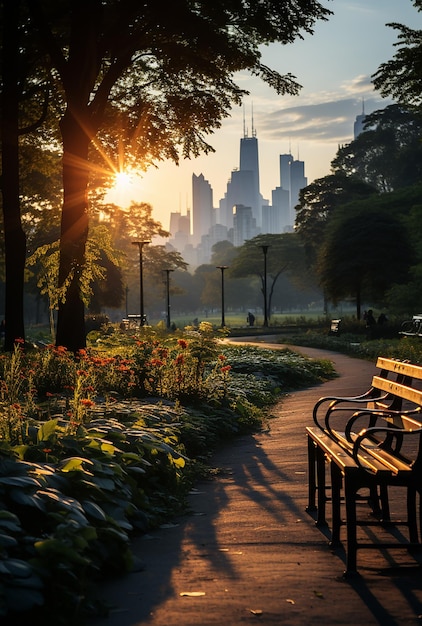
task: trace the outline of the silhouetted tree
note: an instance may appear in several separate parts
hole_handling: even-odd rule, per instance
[[[228,271],[230,277],[236,278],[254,275],[258,276],[260,281],[262,294],[264,295],[265,270],[264,263],[264,254],[262,246],[268,246],[267,257],[267,283],[268,315],[270,319],[273,293],[278,279],[283,272],[299,274],[304,270],[305,262],[304,250],[297,235],[291,233],[278,235],[274,234],[259,235],[245,242],[240,248]]]
[[[377,193],[376,189],[354,176],[348,176],[343,170],[316,180],[299,192],[299,201],[296,210],[295,228],[301,239],[305,244],[308,266],[313,268],[319,249],[323,242],[327,226],[337,209],[357,199],[367,198]]]
[[[376,89],[380,91],[383,97],[392,97],[396,102],[418,106],[422,104],[422,66],[420,61],[422,54],[422,31],[413,29],[398,23],[390,23],[386,25],[398,31],[397,51],[392,59],[381,64],[373,76],[373,82]],[[422,0],[412,0],[417,12],[422,12]]]
[[[365,118],[365,129],[355,140],[340,148],[331,164],[334,172],[343,172],[349,176],[356,177],[375,187],[381,192],[390,192],[399,188],[416,184],[422,180],[422,147],[420,139],[422,132],[422,115],[418,110],[396,104],[374,112]]]
[[[385,211],[367,210],[343,212],[332,221],[319,257],[319,273],[322,287],[334,303],[351,296],[355,299],[357,320],[361,318],[361,307],[363,299],[374,301],[382,299],[389,287],[396,283],[402,283],[406,281],[413,256],[409,238],[403,224],[395,217]]]

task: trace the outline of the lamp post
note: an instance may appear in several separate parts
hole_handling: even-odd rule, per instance
[[[263,326],[268,328],[268,318],[267,295],[267,254],[269,246],[267,245],[263,245],[261,246],[264,256],[264,282],[263,286],[264,302],[264,321]]]
[[[228,266],[216,266],[216,268],[221,270],[221,307],[222,311],[221,318],[221,328],[225,328],[225,312],[224,291],[224,270],[228,268]]]
[[[171,324],[170,313],[170,272],[175,271],[172,269],[164,269],[166,270],[162,270],[166,273],[166,291],[167,313],[167,329],[170,329]]]
[[[139,248],[139,257],[140,279],[140,326],[144,326],[145,319],[144,310],[143,286],[143,249],[144,245],[149,244],[151,241],[135,241],[131,243]]]

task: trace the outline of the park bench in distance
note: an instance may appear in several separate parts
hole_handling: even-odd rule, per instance
[[[326,525],[326,501],[331,501],[331,544],[334,548],[340,544],[341,526],[346,525],[346,575],[357,574],[357,549],[372,548],[386,549],[399,548],[413,549],[421,547],[418,531],[416,497],[422,490],[422,450],[421,445],[422,423],[422,367],[401,361],[379,357],[377,361],[379,373],[373,377],[371,387],[363,395],[350,398],[323,397],[316,403],[313,414],[314,426],[307,427],[309,477],[308,512],[316,512],[316,525]],[[357,526],[407,526],[409,538],[400,542],[391,535],[391,540],[357,541]],[[391,486],[405,487],[407,519],[393,522],[390,517],[388,489]],[[364,499],[361,492],[364,488],[374,515],[357,519],[357,502]],[[345,505],[345,523],[341,516],[343,500]],[[331,485],[327,485],[328,471]]]
[[[332,335],[339,335],[340,333],[340,331],[341,319],[332,319],[331,322],[329,334]]]
[[[412,320],[407,320],[402,323],[401,328],[399,334],[403,336],[416,337],[422,337],[422,314],[417,315],[413,315]]]

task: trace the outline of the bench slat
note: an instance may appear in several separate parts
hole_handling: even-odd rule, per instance
[[[385,358],[386,357],[378,357],[377,364],[377,368],[386,370],[414,378],[422,380],[422,366],[412,364]]]
[[[373,380],[373,384],[376,388],[386,392],[395,395],[411,402],[417,405],[422,405],[422,391],[401,384],[378,376],[374,376]]]

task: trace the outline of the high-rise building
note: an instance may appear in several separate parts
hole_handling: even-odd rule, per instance
[[[192,241],[193,245],[198,245],[201,241],[202,236],[207,234],[209,230],[214,223],[213,192],[210,184],[201,173],[199,176],[192,174],[192,218],[193,226]]]
[[[257,227],[255,218],[253,216],[253,212],[251,207],[238,204],[234,207],[233,222],[234,220],[233,231],[233,244],[237,247],[243,245],[244,242],[253,238],[259,233],[259,229]]]
[[[190,211],[188,210],[186,215],[183,215],[179,212],[171,212],[170,217],[170,228],[171,238],[169,243],[179,251],[181,252],[188,243],[190,239]]]
[[[354,139],[355,139],[362,133],[364,129],[364,125],[366,117],[364,110],[364,101],[362,101],[362,113],[359,115],[357,115],[354,124]]]
[[[299,195],[300,190],[307,186],[307,179],[304,173],[304,162],[299,160],[292,160],[290,167],[290,217],[292,227],[295,221],[295,208],[298,203]]]
[[[228,228],[232,228],[234,224],[234,208],[237,204],[252,208],[252,216],[255,220],[258,227],[260,227],[262,222],[262,206],[265,202],[260,192],[258,141],[252,121],[252,136],[248,136],[247,128],[244,128],[244,135],[240,142],[240,168],[232,171],[231,176],[228,182],[226,194],[220,202],[219,213],[219,222]]]
[[[290,203],[290,191],[281,187],[276,187],[272,192],[272,199],[271,206],[263,207],[262,212],[262,233],[279,234],[291,230]]]
[[[299,193],[301,189],[307,186],[307,179],[304,174],[304,162],[296,159],[289,153],[279,155],[280,179],[280,186],[275,188],[272,192],[272,205],[273,211],[269,213],[271,220],[265,223],[265,232],[274,233],[292,232],[295,220],[295,207],[298,203]]]

